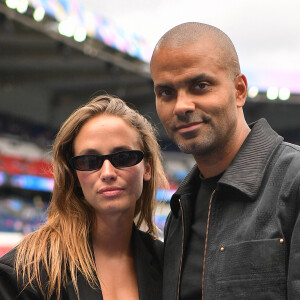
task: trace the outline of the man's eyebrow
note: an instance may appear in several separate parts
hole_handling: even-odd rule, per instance
[[[186,85],[191,84],[195,82],[202,81],[213,81],[214,79],[213,77],[205,73],[202,73],[195,76],[188,78],[187,78],[182,82]],[[154,84],[154,90],[161,89],[171,88],[175,85],[171,83],[157,83],[159,84]]]
[[[205,73],[202,73],[198,75],[190,78],[188,78],[185,80],[185,84],[188,84],[200,81],[213,81],[213,77]]]
[[[158,89],[170,88],[173,86],[170,84],[154,84],[154,88],[155,90]]]

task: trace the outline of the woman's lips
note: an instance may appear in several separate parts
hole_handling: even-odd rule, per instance
[[[116,186],[106,186],[108,187],[104,187],[98,190],[98,194],[100,194],[107,197],[114,197],[120,195],[124,189],[120,187]]]

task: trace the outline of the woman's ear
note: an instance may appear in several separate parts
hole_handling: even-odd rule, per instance
[[[149,159],[147,163],[145,164],[145,168],[143,178],[144,181],[149,181],[151,178],[152,162],[153,161]]]

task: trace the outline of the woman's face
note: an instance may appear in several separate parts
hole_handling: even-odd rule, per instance
[[[100,169],[91,171],[76,171],[79,181],[81,187],[86,200],[94,209],[97,215],[102,216],[116,214],[127,214],[133,218],[136,202],[139,198],[143,189],[143,182],[151,179],[151,166],[143,160],[139,163],[131,167],[115,168],[107,158]],[[90,154],[106,155],[125,150],[141,150],[138,132],[119,117],[107,115],[99,115],[94,117],[84,124],[74,141],[74,156]]]

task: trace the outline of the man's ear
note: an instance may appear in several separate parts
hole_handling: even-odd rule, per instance
[[[151,178],[152,162],[150,159],[145,165],[145,168],[143,178],[144,181],[149,181]]]
[[[240,73],[241,74],[237,75],[234,81],[235,89],[236,103],[238,108],[239,108],[243,107],[246,101],[248,89],[248,85],[246,76],[244,74]]]

